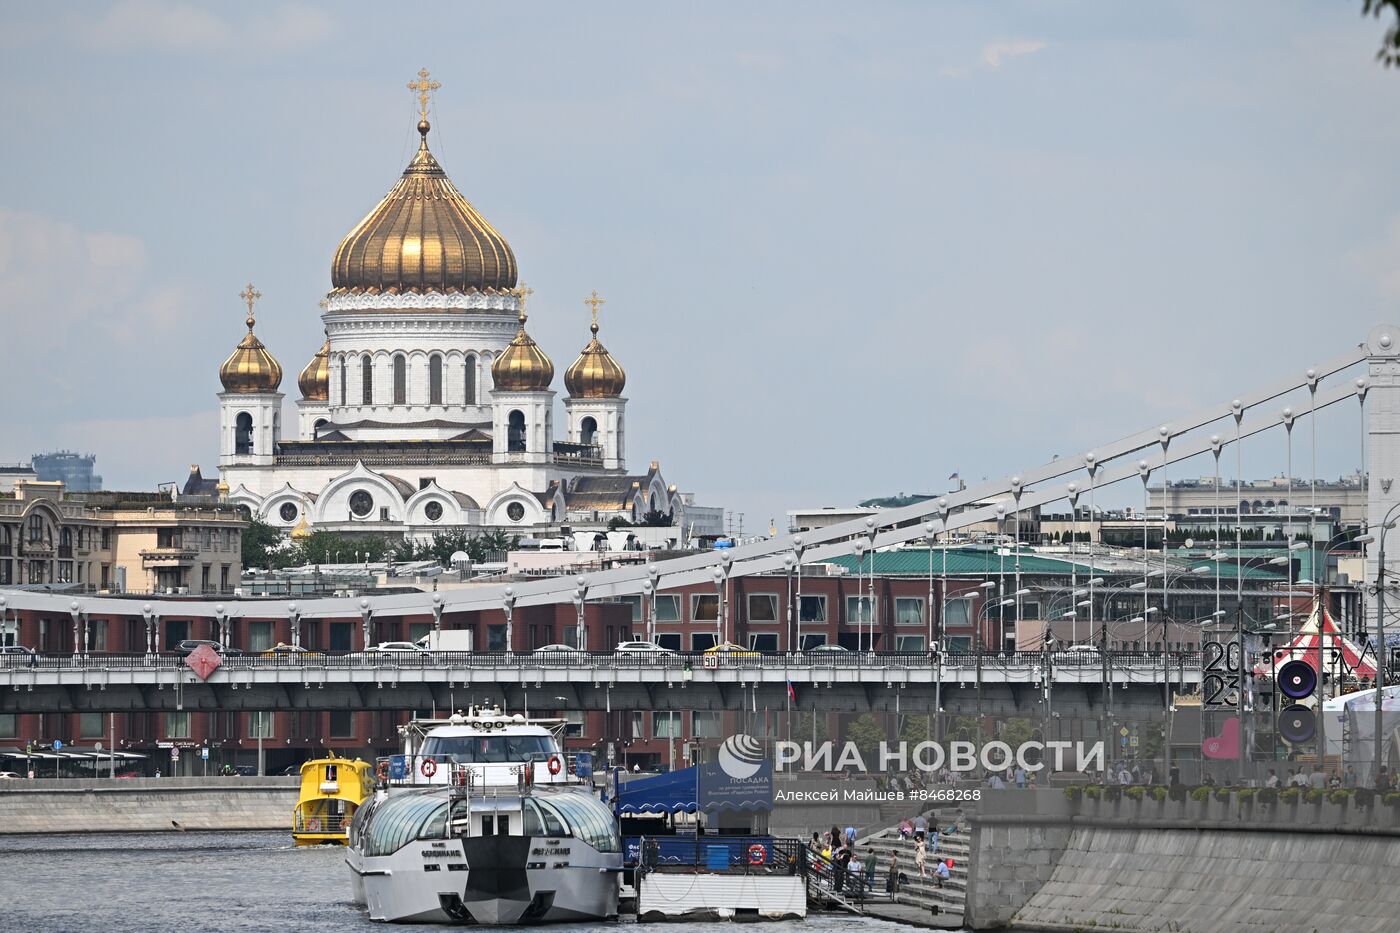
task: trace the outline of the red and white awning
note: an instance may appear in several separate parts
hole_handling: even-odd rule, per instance
[[[1273,677],[1278,668],[1291,660],[1301,660],[1317,670],[1320,642],[1323,667],[1328,673],[1361,677],[1374,677],[1376,673],[1374,658],[1363,653],[1362,649],[1341,633],[1320,599],[1315,604],[1312,615],[1289,644],[1275,648],[1271,659],[1267,658],[1254,667],[1254,673],[1258,676]]]

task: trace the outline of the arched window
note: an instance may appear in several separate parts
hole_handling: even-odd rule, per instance
[[[476,405],[477,397],[478,359],[474,354],[468,354],[465,359],[464,405]]]
[[[236,416],[235,427],[235,454],[244,455],[253,453],[253,420],[249,412],[241,412]]]
[[[342,406],[348,404],[347,393],[347,372],[346,374],[347,366],[344,356],[340,357],[339,374],[339,401]]]
[[[393,405],[406,405],[406,358],[401,355],[393,357]]]
[[[370,356],[366,355],[361,358],[362,400],[362,404],[366,406],[373,404],[373,380],[372,361]]]
[[[590,416],[583,419],[580,424],[580,431],[579,435],[580,443],[584,445],[594,445],[596,442],[597,424],[595,419]]]
[[[317,438],[321,429],[327,424],[327,419],[317,419],[313,425],[313,439]]]
[[[430,358],[429,365],[429,403],[433,405],[442,405],[442,372],[443,362],[440,356],[435,355]]]
[[[1239,504],[1239,510],[1240,514],[1250,514],[1251,509],[1250,504],[1247,500],[1241,500]]]
[[[514,452],[526,452],[526,439],[525,418],[521,410],[512,410],[508,417],[508,450]]]

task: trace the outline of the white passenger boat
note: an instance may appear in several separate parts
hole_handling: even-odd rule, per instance
[[[366,906],[371,919],[391,922],[499,925],[615,918],[623,849],[612,811],[570,772],[558,740],[564,720],[528,720],[504,715],[499,709],[473,709],[445,720],[416,720],[404,728],[405,754],[378,762],[379,790],[357,812],[350,828],[347,857],[356,901]]]

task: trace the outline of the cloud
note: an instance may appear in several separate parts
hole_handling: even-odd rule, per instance
[[[211,10],[178,0],[119,0],[95,18],[70,13],[65,31],[77,37],[80,43],[95,49],[111,51],[148,50],[191,53],[255,48],[282,50],[319,44],[333,33],[335,25],[331,17],[323,11],[295,3],[286,3],[254,14],[241,21],[235,21]]]
[[[988,67],[994,69],[999,68],[1004,60],[1032,54],[1046,48],[1047,44],[1044,40],[1036,39],[1010,39],[991,42],[984,46],[981,51],[981,60]]]

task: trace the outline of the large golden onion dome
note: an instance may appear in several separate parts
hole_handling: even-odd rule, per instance
[[[254,333],[255,318],[253,312],[253,303],[261,296],[250,283],[245,291],[239,295],[248,303],[248,315],[245,321],[248,331],[236,348],[220,367],[220,380],[226,392],[247,394],[276,392],[282,379],[283,369]]]
[[[329,338],[301,372],[298,378],[298,385],[304,400],[313,401],[328,401],[329,397]]]
[[[597,336],[599,329],[597,314],[597,306],[605,301],[594,292],[585,302],[593,307],[593,319],[591,325],[592,339],[565,373],[565,385],[571,397],[580,398],[611,398],[620,396],[625,386],[625,372],[599,340]]]
[[[526,332],[525,294],[529,291],[523,288],[517,292],[520,307],[518,332],[507,348],[492,364],[492,375],[495,389],[507,391],[526,391],[547,390],[553,378],[554,368],[552,361]]]
[[[507,242],[457,190],[426,145],[429,123],[424,117],[418,125],[421,145],[397,184],[371,212],[341,241],[333,259],[332,284],[335,291],[368,293],[500,291],[516,286],[517,262]]]

